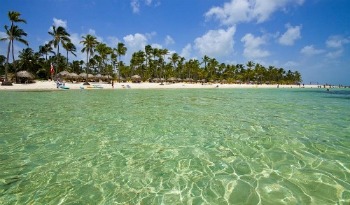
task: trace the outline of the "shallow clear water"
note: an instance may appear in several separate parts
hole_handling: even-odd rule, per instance
[[[215,89],[129,90],[108,90],[37,92],[0,91],[0,204],[271,204],[350,204],[350,90],[334,90],[327,92],[322,89]]]

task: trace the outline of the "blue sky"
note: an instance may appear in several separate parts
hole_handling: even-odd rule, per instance
[[[78,49],[78,59],[85,59],[85,55],[79,51],[83,46],[79,44],[81,37],[87,34],[93,34],[101,41],[115,48],[118,42],[124,42],[129,50],[123,60],[128,63],[132,53],[139,50],[143,50],[145,45],[149,44],[155,47],[166,48],[171,52],[176,52],[187,59],[196,58],[200,61],[204,54],[225,63],[245,63],[249,61],[253,61],[267,66],[271,65],[293,71],[298,70],[303,76],[304,83],[325,83],[350,85],[350,0],[344,0],[30,0],[1,0],[0,15],[0,36],[4,35],[4,25],[9,25],[7,14],[10,10],[19,11],[28,23],[19,25],[28,33],[27,39],[31,46],[36,52],[40,46],[52,39],[48,33],[51,25],[64,26],[71,35],[71,39]],[[6,51],[6,43],[0,42],[0,54],[4,55]],[[16,51],[22,50],[24,46],[16,42]]]

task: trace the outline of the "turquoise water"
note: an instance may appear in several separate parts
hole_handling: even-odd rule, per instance
[[[298,89],[207,89],[147,90],[78,90],[43,92],[0,91],[0,204],[187,204],[350,204],[350,90]]]

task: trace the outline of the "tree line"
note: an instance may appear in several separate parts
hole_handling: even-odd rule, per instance
[[[302,80],[301,74],[297,71],[286,70],[272,66],[267,67],[249,60],[246,64],[231,64],[221,63],[216,59],[206,55],[200,59],[186,59],[176,53],[170,53],[168,49],[164,48],[157,48],[147,45],[143,49],[133,53],[128,64],[123,62],[122,57],[125,56],[128,50],[124,43],[120,42],[113,48],[102,42],[98,42],[97,38],[90,34],[83,36],[80,42],[83,46],[81,52],[86,54],[86,60],[69,60],[70,55],[76,56],[77,49],[71,40],[70,35],[64,27],[58,26],[52,26],[52,28],[48,33],[52,38],[47,44],[39,46],[38,51],[33,50],[25,39],[27,33],[19,27],[18,23],[26,23],[26,20],[21,18],[21,13],[14,11],[8,11],[8,17],[11,25],[4,25],[6,36],[0,40],[8,42],[7,51],[7,56],[0,55],[0,69],[4,76],[4,81],[1,85],[10,85],[12,84],[8,77],[8,73],[15,73],[22,70],[26,70],[30,72],[40,79],[46,79],[54,77],[50,71],[51,65],[55,68],[54,73],[58,73],[64,70],[78,74],[82,73],[86,73],[86,82],[88,82],[88,74],[96,74],[111,75],[115,80],[125,79],[129,79],[134,75],[140,76],[142,81],[147,81],[155,79],[159,79],[166,80],[170,78],[189,81],[198,82],[196,81],[231,83],[246,83],[299,84]],[[18,59],[15,59],[14,50],[14,45],[15,41],[28,46],[19,52]],[[9,61],[12,56],[12,62]]]

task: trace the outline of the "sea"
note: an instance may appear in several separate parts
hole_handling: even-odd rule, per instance
[[[286,88],[260,89],[231,89],[213,88],[209,89],[142,89],[34,91],[0,91],[0,204],[160,204],[164,205],[189,204],[223,205],[228,204],[350,204],[350,89]]]

